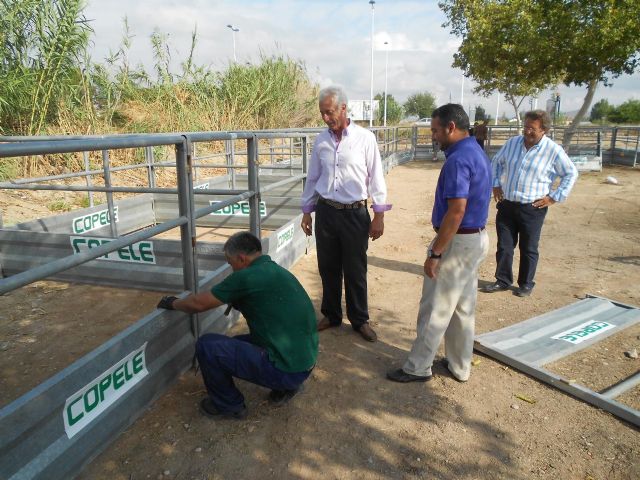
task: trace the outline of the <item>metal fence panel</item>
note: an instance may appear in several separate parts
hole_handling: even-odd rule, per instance
[[[111,236],[110,223],[111,219],[107,213],[107,204],[84,208],[65,213],[28,222],[24,222],[11,226],[5,226],[6,229],[16,229],[37,232],[48,232],[78,234],[88,234],[98,236]],[[153,199],[152,194],[143,194],[133,198],[125,199],[116,202],[117,212],[116,220],[120,233],[129,232],[154,224]]]

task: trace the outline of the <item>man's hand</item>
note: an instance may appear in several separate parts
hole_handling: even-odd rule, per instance
[[[303,231],[307,236],[311,236],[313,232],[312,220],[311,215],[310,213],[304,213],[302,219],[301,223],[301,227]]]
[[[175,296],[163,296],[157,306],[157,308],[165,309],[170,310],[174,310],[173,303],[178,298]]]
[[[557,202],[550,197],[548,195],[540,199],[534,201],[532,205],[536,208],[544,208],[554,204]]]
[[[369,230],[369,237],[374,241],[381,237],[384,232],[384,212],[374,213],[374,217],[371,222]]]
[[[424,271],[427,276],[432,279],[436,279],[439,266],[439,259],[435,258],[427,258],[424,263]]]
[[[498,202],[502,201],[504,199],[504,195],[503,191],[501,187],[493,187],[493,196],[495,201]]]

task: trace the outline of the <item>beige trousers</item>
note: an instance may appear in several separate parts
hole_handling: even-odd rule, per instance
[[[455,235],[448,248],[441,258],[437,278],[432,280],[425,275],[417,322],[417,335],[403,369],[407,373],[420,376],[429,376],[436,353],[443,336],[445,340],[445,352],[448,362],[448,368],[457,379],[465,381],[469,378],[473,348],[478,275],[479,266],[486,256],[489,248],[488,233],[484,230],[479,233]]]

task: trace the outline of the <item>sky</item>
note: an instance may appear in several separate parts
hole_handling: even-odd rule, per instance
[[[453,56],[461,42],[442,25],[446,19],[433,0],[377,0],[373,10],[368,0],[249,0],[245,1],[197,0],[88,0],[85,14],[93,29],[91,56],[94,61],[101,62],[112,52],[119,48],[123,34],[123,18],[127,18],[130,33],[133,37],[128,60],[134,65],[141,63],[151,72],[153,63],[150,37],[154,30],[167,35],[175,70],[188,55],[193,31],[197,29],[198,41],[194,56],[195,64],[208,66],[214,70],[224,70],[234,58],[233,36],[237,62],[259,63],[260,55],[281,55],[304,62],[309,78],[323,87],[333,84],[344,86],[350,100],[369,100],[372,82],[371,67],[371,38],[372,16],[374,25],[373,94],[384,92],[386,75],[388,92],[402,103],[412,94],[426,91],[435,96],[437,105],[449,102],[462,103],[467,110],[481,104],[493,118],[498,114],[514,117],[513,109],[497,93],[487,98],[472,93],[474,82],[463,78],[461,70],[452,68]],[[614,106],[630,99],[640,100],[640,70],[633,75],[624,75],[613,81],[613,87],[598,86],[593,103],[605,97]],[[563,113],[574,111],[581,107],[587,87],[567,87],[562,85],[558,89]],[[537,104],[542,109],[552,93],[551,89],[540,94]],[[535,100],[526,99],[520,109],[526,110],[535,105]],[[235,33],[226,25],[230,25],[240,30]]]

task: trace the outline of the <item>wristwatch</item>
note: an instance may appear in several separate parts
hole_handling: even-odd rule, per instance
[[[439,259],[442,257],[442,254],[436,254],[433,250],[429,249],[428,252],[428,258]]]

